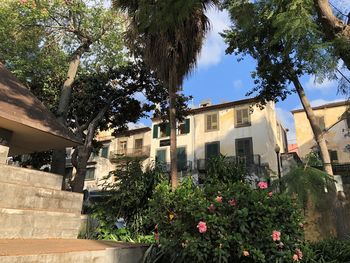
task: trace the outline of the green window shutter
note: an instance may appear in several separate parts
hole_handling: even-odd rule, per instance
[[[158,129],[159,125],[154,125],[153,128],[153,138],[158,138]]]
[[[166,125],[166,136],[170,136],[170,125],[168,122]]]
[[[185,122],[185,133],[190,133],[190,119],[186,119]]]

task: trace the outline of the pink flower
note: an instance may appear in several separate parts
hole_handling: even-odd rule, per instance
[[[211,204],[208,208],[209,212],[214,212],[216,208],[214,204]]]
[[[274,196],[273,195],[273,192],[269,192],[268,195],[270,197]]]
[[[296,249],[295,252],[298,257],[299,260],[301,260],[303,256],[303,255],[300,249]]]
[[[294,254],[293,257],[293,261],[299,261],[298,255]]]
[[[207,231],[207,227],[205,222],[201,221],[197,224],[197,226],[199,233],[205,233]]]
[[[271,236],[272,236],[273,241],[280,241],[280,235],[281,235],[280,231],[275,230],[273,231]]]
[[[236,200],[234,199],[232,199],[228,201],[229,205],[232,206],[236,206]]]
[[[27,2],[27,0],[20,0],[21,5],[22,4],[26,4]]]
[[[248,251],[244,250],[243,252],[243,256],[248,257],[250,255]]]
[[[304,228],[304,224],[303,223],[299,223],[299,227],[302,228]]]
[[[258,185],[259,188],[262,189],[266,189],[268,186],[267,182],[259,182]]]
[[[217,196],[215,199],[216,202],[221,203],[222,203],[222,201],[223,197],[221,196]]]

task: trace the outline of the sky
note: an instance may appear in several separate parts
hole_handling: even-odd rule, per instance
[[[211,22],[211,29],[207,36],[198,61],[197,67],[185,80],[183,86],[184,94],[193,96],[193,105],[197,107],[202,100],[210,99],[214,104],[247,98],[245,94],[254,87],[253,81],[251,77],[251,72],[254,71],[256,63],[252,58],[247,57],[242,61],[238,62],[235,56],[225,54],[226,45],[219,33],[228,28],[230,24],[230,20],[227,13],[211,8],[207,14]],[[327,103],[344,100],[344,96],[337,94],[337,82],[325,79],[322,83],[317,83],[314,76],[303,76],[301,80],[312,106],[318,106]],[[287,135],[289,143],[296,143],[294,121],[290,111],[297,108],[302,108],[297,94],[292,94],[285,101],[276,103],[276,111],[280,120],[285,128],[290,129]],[[338,8],[346,12],[350,11],[350,0],[334,0]],[[142,120],[143,124],[150,125],[150,120]]]

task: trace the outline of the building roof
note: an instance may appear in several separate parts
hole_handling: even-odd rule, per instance
[[[239,100],[235,101],[218,104],[213,105],[209,106],[201,107],[189,110],[188,114],[197,114],[209,111],[221,109],[230,108],[236,106],[247,104],[253,104],[258,102],[258,100],[254,98],[249,98],[247,99]]]
[[[18,79],[0,63],[0,128],[12,131],[12,137],[9,143],[10,151],[10,155],[44,151],[54,149],[61,149],[70,146],[80,145],[80,141],[65,127],[57,121],[55,117],[24,85],[20,83]]]
[[[140,127],[142,128],[138,128],[124,131],[116,133],[115,135],[116,139],[118,137],[128,137],[132,135],[143,133],[145,133],[151,130],[151,128],[149,127]]]
[[[346,100],[347,101],[343,101],[331,103],[326,104],[311,108],[314,110],[319,110],[329,108],[343,106],[350,106],[350,102]],[[294,114],[295,113],[304,112],[304,109],[298,109],[290,111]]]

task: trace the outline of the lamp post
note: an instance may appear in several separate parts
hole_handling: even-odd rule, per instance
[[[281,177],[280,162],[280,148],[278,144],[275,145],[275,149],[277,160],[278,172],[279,186],[279,190],[281,193],[282,189]]]

